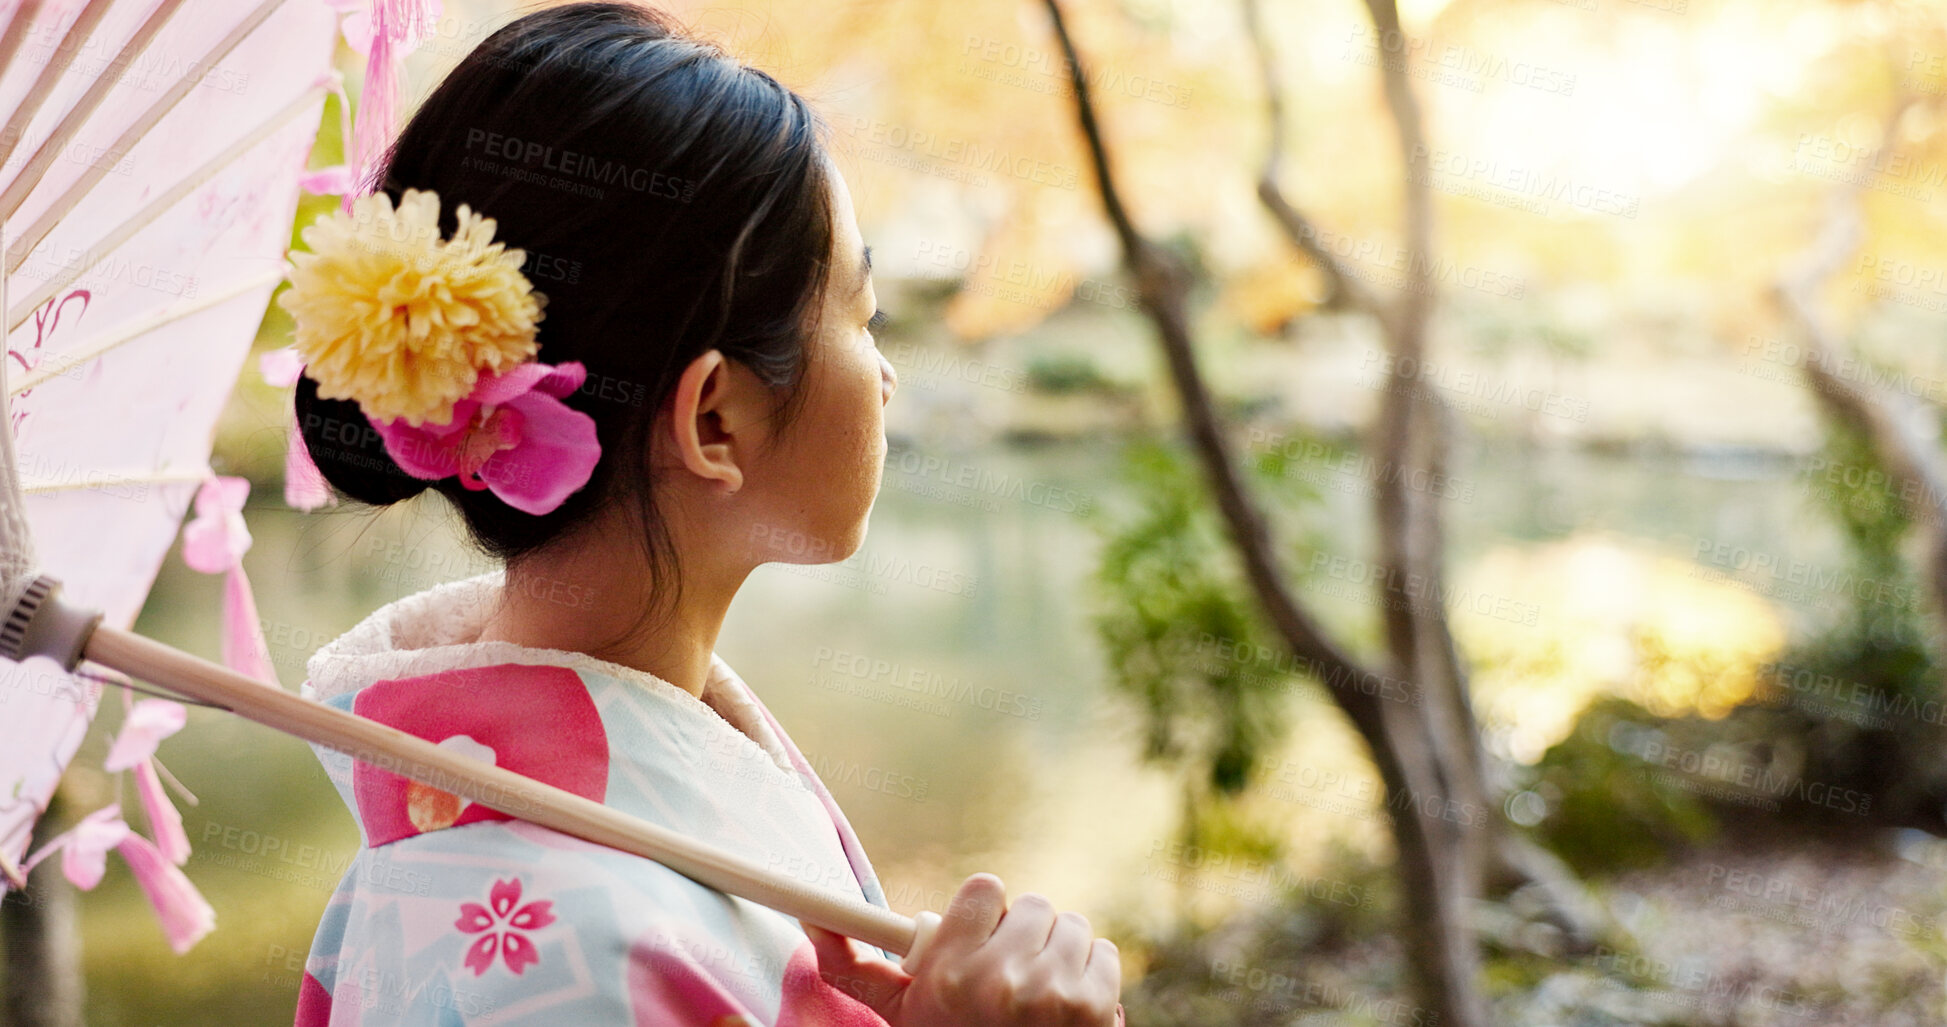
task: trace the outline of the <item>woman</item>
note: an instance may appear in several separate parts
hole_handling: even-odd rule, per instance
[[[760,563],[840,561],[859,548],[884,461],[883,410],[897,379],[871,339],[876,297],[848,190],[824,147],[821,122],[799,96],[638,5],[584,2],[530,14],[497,31],[457,66],[409,121],[354,215],[308,228],[284,304],[308,364],[297,395],[307,453],[343,496],[380,507],[433,488],[457,506],[473,539],[505,568],[394,601],[312,657],[307,694],[736,852],[788,875],[886,902],[848,822],[781,726],[713,649],[731,597]],[[848,940],[695,883],[658,864],[550,831],[320,749],[365,841],[317,930],[299,1001],[298,1024],[1062,1024],[1120,1024],[1118,954],[1079,917],[976,873],[959,888],[913,976]]]

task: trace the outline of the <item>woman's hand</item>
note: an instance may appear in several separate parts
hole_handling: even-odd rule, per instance
[[[1121,979],[1118,952],[1110,940],[1094,938],[1086,918],[1074,912],[1057,913],[1045,897],[1027,892],[1008,905],[1002,882],[992,874],[978,873],[967,878],[949,904],[913,975],[880,958],[859,959],[848,938],[805,924],[817,952],[821,977],[866,1004],[894,1027],[1118,1027],[1123,1023],[1119,997]]]

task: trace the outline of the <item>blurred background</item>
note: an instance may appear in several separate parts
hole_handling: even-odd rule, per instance
[[[1920,1025],[1947,1022],[1947,705],[1941,670],[1947,361],[1947,4],[1835,0],[1403,0],[1400,5],[1308,0],[1063,0],[1076,66],[1041,0],[671,1],[662,6],[808,96],[828,119],[891,320],[879,343],[900,374],[883,487],[862,552],[836,565],[760,567],[731,611],[718,650],[764,698],[823,775],[864,841],[896,910],[939,909],[966,874],[985,870],[1083,913],[1122,949],[1130,1024]],[[89,1024],[288,1024],[317,917],[357,846],[357,832],[306,745],[222,714],[199,710],[160,756],[191,791],[189,874],[217,910],[217,931],[177,958],[120,861],[80,903]],[[265,385],[250,362],[218,434],[214,467],[252,480],[247,560],[278,675],[295,689],[311,653],[390,600],[487,569],[434,494],[382,515],[343,506],[299,514],[280,501],[288,391]],[[170,559],[136,629],[214,659],[221,581]],[[525,6],[447,0],[436,32],[407,63],[409,99]],[[66,809],[93,809],[113,786],[98,768],[120,708],[109,702],[63,787]],[[1077,108],[1083,81],[1132,236],[1113,224]],[[289,318],[272,305],[257,347],[288,345]],[[316,164],[331,163],[340,113],[330,102]],[[353,95],[364,64],[339,43]],[[299,225],[337,202],[306,196]]]

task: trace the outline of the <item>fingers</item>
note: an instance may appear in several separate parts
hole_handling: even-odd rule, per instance
[[[1058,914],[1044,951],[1047,957],[1074,976],[1082,976],[1090,959],[1093,936],[1089,921],[1080,913],[1066,911]]]
[[[1088,961],[1084,973],[1084,978],[1092,987],[1100,989],[1098,993],[1114,998],[1121,994],[1121,966],[1119,953],[1114,943],[1104,937],[1093,940],[1090,948]]]
[[[949,902],[936,931],[913,967],[912,985],[899,998],[901,1014],[912,1013],[925,1023],[1119,1025],[1117,1001],[1122,979],[1119,954],[1111,941],[1095,938],[1089,920],[1077,912],[1058,912],[1046,896],[1027,892],[1009,902],[999,877],[983,873],[969,876]]]
[[[908,985],[911,979],[891,963],[875,958],[860,958],[850,938],[807,923],[802,925],[814,948],[820,976],[827,983],[878,1011],[884,1010]]]
[[[985,947],[1000,952],[1025,954],[1031,958],[1046,948],[1057,918],[1053,905],[1044,895],[1030,892],[1021,895],[1009,903],[998,927],[987,941]]]
[[[1003,884],[997,876],[985,872],[973,874],[966,879],[949,902],[937,932],[922,957],[922,964],[940,959],[960,959],[986,942],[1002,919],[1007,903]]]

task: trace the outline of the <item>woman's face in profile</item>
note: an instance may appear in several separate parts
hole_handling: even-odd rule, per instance
[[[887,448],[882,414],[898,382],[894,369],[879,350],[868,326],[877,308],[869,264],[849,189],[836,165],[826,161],[834,217],[833,248],[819,331],[807,341],[802,389],[807,390],[798,417],[791,422],[769,460],[768,474],[779,483],[777,513],[805,538],[772,548],[766,560],[794,563],[830,563],[854,554],[864,538],[867,517],[879,488]]]

